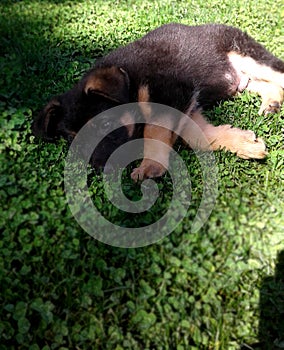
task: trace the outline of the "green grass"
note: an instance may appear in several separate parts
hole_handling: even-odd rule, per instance
[[[198,0],[186,1],[54,1],[1,1],[0,10],[0,153],[0,229],[0,349],[61,349],[108,349],[112,350],[137,349],[181,350],[196,349],[276,349],[284,347],[284,281],[283,277],[284,209],[284,182],[283,113],[273,116],[259,117],[257,113],[260,103],[259,97],[246,95],[217,106],[209,115],[218,123],[230,123],[240,127],[254,130],[266,140],[269,150],[268,158],[263,161],[243,161],[228,153],[216,152],[216,159],[219,171],[219,194],[212,214],[203,228],[197,233],[190,233],[191,222],[195,215],[202,192],[202,181],[195,156],[190,152],[182,152],[189,169],[193,185],[192,203],[186,218],[172,234],[155,244],[144,248],[126,249],[107,246],[91,238],[78,226],[67,207],[63,184],[64,161],[67,152],[65,143],[47,144],[35,140],[30,131],[32,117],[52,95],[61,93],[72,86],[96,58],[164,23],[174,21],[190,24],[217,22],[234,25],[246,30],[275,54],[283,59],[283,0],[209,1]],[[110,210],[98,177],[93,179],[92,190],[100,202],[102,212]],[[157,205],[148,220],[158,215],[161,209]],[[169,184],[166,177],[159,185],[162,191]],[[138,190],[129,183],[128,187],[136,196]],[[115,213],[115,220],[124,220],[120,213]]]

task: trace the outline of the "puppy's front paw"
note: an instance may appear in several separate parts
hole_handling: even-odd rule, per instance
[[[143,179],[150,178],[159,177],[163,175],[166,171],[165,167],[161,164],[155,161],[147,159],[144,159],[139,167],[134,169],[132,173],[131,172],[131,177],[135,182],[145,180]]]
[[[254,132],[247,130],[249,131],[242,131],[242,133],[238,136],[238,140],[236,148],[236,153],[240,158],[247,159],[261,159],[265,158],[267,154],[266,147],[265,143],[262,138],[257,138]]]

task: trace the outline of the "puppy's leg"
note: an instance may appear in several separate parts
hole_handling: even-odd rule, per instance
[[[242,55],[233,51],[228,53],[228,58],[231,64],[237,73],[241,82],[244,78],[248,79],[248,83],[246,87],[248,91],[258,93],[262,99],[262,103],[259,114],[266,114],[279,112],[283,100],[284,78],[284,62],[273,56],[261,47],[259,59],[266,57],[270,57],[270,65],[261,63],[251,57]],[[274,65],[278,67],[278,70],[273,68]]]
[[[279,112],[282,104],[284,96],[282,87],[273,83],[264,81],[256,80],[252,80],[248,82],[247,90],[256,93],[260,95],[262,99],[262,103],[259,112],[260,115],[264,113],[264,114],[277,113]]]
[[[241,158],[246,159],[254,158],[257,159],[261,159],[265,157],[267,153],[264,141],[260,138],[257,138],[253,131],[247,130],[242,130],[238,128],[234,128],[230,125],[214,126],[208,123],[201,113],[197,111],[192,114],[191,118],[193,122],[189,122],[183,129],[182,136],[191,148],[203,150],[216,150],[223,149],[234,153]]]
[[[148,103],[150,98],[148,85],[143,85],[139,87],[138,94],[138,101],[140,105],[141,111],[146,123],[144,129],[144,150],[143,159],[139,167],[133,170],[131,177],[134,181],[142,180],[146,178],[153,178],[162,176],[168,167],[169,161],[169,153],[176,139],[176,137],[172,131],[173,125],[173,117],[167,114],[158,116],[152,109],[152,106]],[[153,119],[153,115],[157,116]]]
[[[231,64],[237,73],[241,73],[247,75],[250,79],[255,80],[260,80],[272,83],[281,87],[284,89],[284,63],[280,60],[273,56],[265,50],[264,55],[271,57],[271,61],[273,61],[270,65],[261,63],[249,56],[243,55],[239,53],[232,51],[228,53],[228,58]],[[273,68],[273,64],[278,65],[279,69],[277,70]]]
[[[170,129],[156,125],[150,124],[146,125],[144,131],[144,157],[142,162],[140,166],[132,171],[131,178],[135,181],[142,180],[146,178],[150,178],[162,176],[168,167],[170,149],[171,149],[175,141],[175,137]]]

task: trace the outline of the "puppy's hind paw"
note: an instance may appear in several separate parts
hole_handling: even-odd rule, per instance
[[[271,102],[270,102],[268,106],[264,106],[260,109],[259,114],[265,114],[263,115],[274,114],[279,113],[281,109],[281,104],[279,102],[275,101]]]

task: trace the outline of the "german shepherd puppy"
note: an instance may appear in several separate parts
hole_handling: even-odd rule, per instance
[[[152,139],[161,141],[172,147],[176,140],[176,135],[171,131],[182,127],[182,136],[191,148],[209,149],[215,150],[224,149],[236,153],[239,157],[247,159],[252,158],[260,159],[265,157],[267,153],[264,141],[251,131],[234,128],[229,125],[213,126],[202,116],[202,109],[221,99],[228,98],[244,90],[257,93],[263,98],[259,114],[279,113],[283,100],[284,78],[284,62],[274,56],[247,34],[234,27],[216,24],[193,26],[172,23],[164,25],[150,32],[140,39],[115,50],[96,62],[95,66],[69,91],[52,99],[34,121],[33,128],[34,134],[50,141],[62,136],[70,143],[83,125],[89,120],[103,111],[119,105],[134,102],[141,103],[144,126],[138,125],[134,116],[121,116],[120,123],[121,127],[107,136],[98,146],[91,157],[91,162],[95,169],[103,168],[108,158],[117,147],[130,140],[139,137],[144,137],[144,158],[139,168],[134,169],[131,176],[134,180],[161,176],[164,172],[169,158],[169,147],[153,149],[147,140]],[[151,107],[147,109],[147,102],[154,102],[172,107],[185,114],[200,127],[208,141],[205,145],[200,137],[185,125],[175,125],[175,121],[164,115],[154,116],[159,125],[151,125]],[[129,126],[129,117],[133,124]]]

